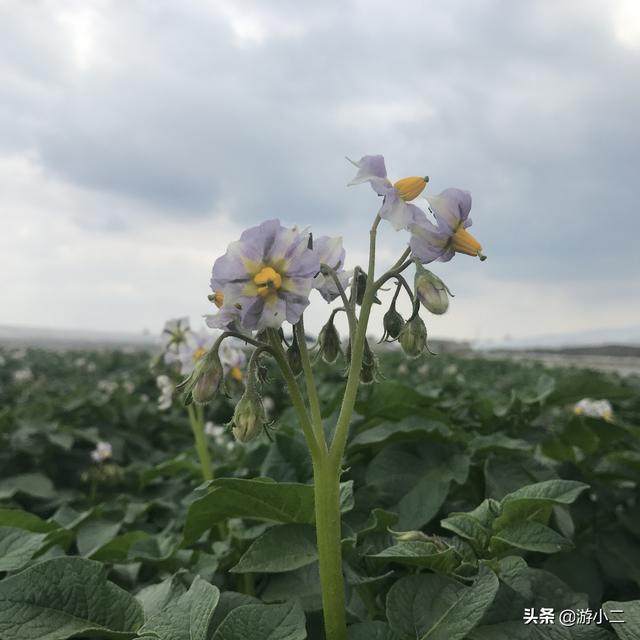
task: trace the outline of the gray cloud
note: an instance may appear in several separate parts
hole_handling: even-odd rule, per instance
[[[575,283],[590,281],[610,292],[637,280],[640,269],[636,255],[640,222],[635,212],[635,176],[640,159],[639,51],[623,47],[613,34],[610,3],[601,0],[548,3],[499,0],[383,3],[250,3],[180,3],[151,1],[70,3],[61,15],[59,3],[13,1],[0,7],[1,74],[0,147],[8,155],[23,153],[36,160],[46,173],[79,189],[129,201],[126,223],[120,211],[99,206],[73,218],[81,225],[125,232],[138,203],[140,220],[196,220],[224,211],[237,223],[249,224],[276,215],[291,223],[314,224],[318,232],[361,233],[378,202],[368,189],[344,189],[352,171],[342,156],[383,152],[393,176],[427,172],[435,191],[454,185],[470,189],[474,197],[474,228],[490,256],[483,273],[499,281],[551,281],[569,291]]]

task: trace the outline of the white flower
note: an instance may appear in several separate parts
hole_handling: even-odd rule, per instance
[[[86,359],[82,357],[79,357],[74,360],[74,364],[76,368],[81,368],[85,367],[86,363]]]
[[[89,372],[94,372],[96,369],[96,364],[93,362],[89,362],[86,367],[86,370]]]
[[[99,441],[97,444],[95,449],[90,454],[93,461],[97,463],[100,463],[112,457],[112,446],[109,442],[103,441]]]
[[[110,396],[114,391],[115,392],[118,387],[118,383],[107,379],[103,379],[97,382],[96,388],[100,391]]]
[[[32,370],[27,367],[20,369],[16,370],[13,374],[13,378],[16,383],[22,383],[27,382],[33,380],[34,376]]]
[[[161,410],[166,410],[172,405],[172,398],[174,390],[174,386],[170,379],[167,375],[159,375],[156,379],[156,383],[161,393],[158,402],[158,408]]]
[[[204,424],[204,431],[206,435],[213,437],[215,444],[219,446],[224,446],[227,441],[227,430],[224,426],[216,425],[213,422],[209,421]]]
[[[605,399],[597,400],[593,400],[589,398],[584,398],[575,404],[573,410],[576,415],[583,415],[589,417],[600,418],[609,421],[613,420],[613,410],[609,401]]]

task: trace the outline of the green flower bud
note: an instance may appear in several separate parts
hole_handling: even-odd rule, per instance
[[[336,361],[337,357],[341,352],[341,343],[339,334],[333,323],[332,317],[321,330],[318,338],[319,354],[326,363],[330,364]]]
[[[356,268],[354,289],[355,295],[355,300],[357,305],[362,305],[363,300],[366,287],[367,283],[367,275],[360,268]]]
[[[383,329],[384,327],[383,341],[389,338],[393,340],[397,339],[405,323],[400,313],[395,308],[394,304],[385,314],[383,318]]]
[[[415,279],[414,283],[416,295],[424,307],[432,313],[438,315],[444,314],[447,310],[449,306],[448,289],[441,279],[431,272],[424,268],[421,264],[417,263]]]
[[[364,384],[370,384],[379,380],[380,379],[379,372],[378,358],[372,350],[367,340],[365,338],[362,365],[360,373],[360,381]]]
[[[294,332],[291,346],[287,350],[287,359],[290,367],[294,375],[297,376],[301,373],[303,368],[301,355],[296,333]]]
[[[247,388],[235,408],[231,424],[234,437],[240,442],[246,443],[256,438],[267,423],[266,416],[262,400],[252,384],[247,386]]]
[[[416,313],[415,317],[406,323],[400,333],[398,340],[405,354],[410,358],[416,358],[420,356],[426,347],[427,341],[427,332],[425,324],[420,317]]]
[[[214,346],[206,355],[199,360],[190,376],[177,386],[176,389],[185,391],[185,404],[189,405],[192,401],[200,404],[204,404],[212,400],[217,394],[224,378],[224,371],[217,352],[217,346]]]

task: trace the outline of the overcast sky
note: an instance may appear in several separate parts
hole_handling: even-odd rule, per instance
[[[640,326],[640,208],[636,202],[640,161],[640,4],[634,0],[479,0],[330,2],[205,0],[0,0],[0,324],[158,332],[167,317],[190,314],[194,323],[210,308],[206,298],[212,263],[246,227],[277,216],[286,224],[312,225],[314,233],[344,236],[348,267],[364,261],[370,223],[379,203],[369,187],[346,187],[354,172],[344,158],[383,153],[391,178],[429,174],[431,193],[453,185],[473,192],[473,231],[490,259],[483,263],[463,255],[433,268],[456,294],[448,314],[427,321],[434,335],[481,340]],[[385,225],[380,236],[380,260],[390,264],[401,251],[407,236]],[[306,325],[318,330],[325,309],[318,302]]]

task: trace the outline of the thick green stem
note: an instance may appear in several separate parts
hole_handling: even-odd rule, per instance
[[[211,460],[204,430],[204,412],[201,405],[188,405],[189,418],[201,469],[202,476],[205,481],[213,480],[213,470]]]
[[[314,459],[314,485],[316,532],[320,574],[326,640],[347,640],[344,579],[342,570],[340,497],[340,470],[333,464],[325,453],[320,460]]]

